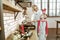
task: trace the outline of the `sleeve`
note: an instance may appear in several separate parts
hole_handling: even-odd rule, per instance
[[[24,25],[21,25],[20,29],[22,33],[23,35],[24,33]]]
[[[46,22],[46,33],[48,36],[48,22]]]
[[[40,29],[39,31],[40,27],[40,20],[38,20],[38,26],[37,24],[38,28],[37,26],[37,31],[39,34]]]

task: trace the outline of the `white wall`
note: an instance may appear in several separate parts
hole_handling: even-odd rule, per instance
[[[48,16],[47,21],[48,19],[49,28],[56,28],[56,21],[59,20],[60,22],[60,17],[51,17],[49,18]],[[60,29],[60,25],[59,23],[59,27]]]

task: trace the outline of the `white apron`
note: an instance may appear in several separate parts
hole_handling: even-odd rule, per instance
[[[46,22],[40,22],[40,31],[39,36],[39,40],[46,40],[46,35],[45,30],[46,26]]]

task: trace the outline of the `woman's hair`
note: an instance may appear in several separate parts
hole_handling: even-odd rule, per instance
[[[32,5],[33,10],[36,11],[34,10],[38,9],[37,5]]]
[[[32,5],[32,8],[37,7],[37,5]]]

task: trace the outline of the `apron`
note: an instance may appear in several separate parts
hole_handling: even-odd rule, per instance
[[[45,30],[46,26],[46,22],[40,22],[40,28],[39,26],[40,30],[39,28],[40,32],[39,35],[39,40],[46,40],[46,35]]]

